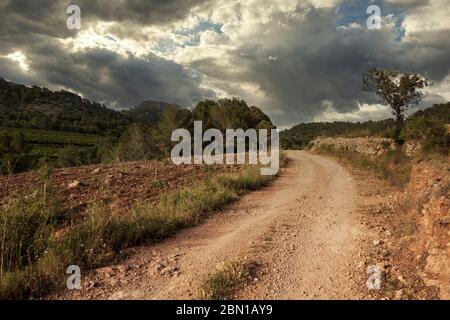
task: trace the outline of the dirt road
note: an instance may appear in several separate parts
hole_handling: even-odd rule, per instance
[[[137,248],[131,257],[118,265],[99,269],[83,277],[83,290],[56,297],[66,299],[187,299],[198,298],[198,288],[201,280],[213,271],[216,265],[226,260],[255,260],[262,266],[256,279],[237,294],[237,298],[250,299],[355,299],[364,297],[365,279],[360,242],[366,231],[357,214],[359,200],[353,180],[348,171],[331,159],[301,151],[293,151],[289,153],[290,163],[282,171],[280,177],[268,187],[245,196],[236,203],[199,226],[182,231],[173,237],[157,245]]]

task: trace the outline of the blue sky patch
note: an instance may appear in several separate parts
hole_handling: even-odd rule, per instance
[[[367,19],[370,15],[367,12],[367,8],[371,5],[378,5],[380,8],[382,17],[392,16],[395,23],[394,33],[397,41],[401,41],[405,34],[405,30],[402,27],[402,23],[405,17],[405,13],[399,8],[392,5],[388,4],[381,0],[370,0],[366,1],[358,0],[347,0],[336,9],[337,18],[335,26],[347,26],[353,23],[356,23],[365,27]]]

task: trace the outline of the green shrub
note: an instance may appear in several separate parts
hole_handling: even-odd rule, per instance
[[[172,194],[167,197],[163,197],[159,208],[166,212],[172,212],[176,215],[183,215],[185,220],[188,225],[193,224],[197,224],[208,214],[222,207],[236,198],[234,191],[221,183],[216,179],[205,182],[191,188],[185,188]]]
[[[109,260],[113,253],[112,242],[116,238],[116,234],[118,225],[118,220],[111,213],[105,205],[95,204],[88,208],[85,219],[80,224],[75,226],[59,241],[55,245],[52,249],[59,257],[69,265],[77,265],[81,267],[96,267]]]
[[[0,210],[0,246],[1,272],[13,271],[31,264],[38,260],[47,249],[50,243],[54,225],[61,213],[58,202],[51,199],[47,201],[43,191],[36,191],[32,194],[26,197],[21,195],[14,199],[4,208]]]
[[[200,289],[200,298],[210,300],[224,300],[231,299],[235,291],[246,282],[253,278],[256,271],[256,263],[252,262],[242,263],[228,261],[219,266],[215,271],[215,272],[208,276],[203,282]]]
[[[20,195],[12,200],[7,206],[0,211],[0,256],[1,260],[0,277],[0,299],[22,299],[28,297],[38,297],[50,291],[54,286],[56,279],[60,279],[62,274],[62,266],[58,257],[54,256],[50,252],[54,240],[52,236],[56,226],[62,216],[62,212],[59,203],[46,195],[47,191],[36,191],[28,196]]]
[[[49,253],[45,253],[36,264],[25,267],[25,268],[5,273],[0,280],[0,299],[4,300],[5,299],[18,300],[30,298],[39,298],[49,293],[62,285],[65,279],[65,267],[61,262],[59,258]]]
[[[260,176],[260,166],[252,166],[247,168],[240,174],[236,176],[230,175],[225,175],[218,178],[221,184],[231,187],[231,189],[238,193],[244,192],[248,190],[255,190],[265,185],[272,180],[272,176]]]
[[[29,167],[30,160],[27,158],[26,153],[29,148],[26,142],[23,134],[15,132],[8,133],[7,131],[2,131],[4,132],[0,132],[0,174],[9,174],[20,171],[25,170]]]
[[[444,123],[432,118],[427,118],[423,116],[419,117],[415,117],[407,121],[405,126],[402,130],[401,137],[406,140],[416,140],[421,141],[424,152],[436,152],[444,154],[448,154],[450,147],[450,136]]]
[[[118,142],[118,139],[112,136],[105,137],[107,138],[101,140],[96,144],[95,149],[95,154],[96,162],[105,163],[110,163],[116,160],[116,146]]]
[[[152,129],[144,125],[138,124],[132,124],[125,131],[120,138],[116,151],[116,155],[119,160],[122,161],[147,160],[152,158],[156,153],[156,144],[153,138]]]
[[[69,145],[58,151],[57,158],[56,162],[59,167],[68,167],[79,166],[91,163],[94,159],[95,155],[92,153],[94,152],[93,148],[79,147]]]
[[[374,158],[351,150],[347,150],[343,148],[337,148],[332,145],[327,145],[323,144],[317,151],[320,153],[334,156],[345,163],[365,169],[373,173],[380,178],[388,180],[392,185],[399,186],[403,186],[409,183],[411,167],[411,160],[406,156],[401,148],[390,150],[380,157]]]

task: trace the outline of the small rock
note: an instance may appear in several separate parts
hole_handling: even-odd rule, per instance
[[[174,274],[178,271],[180,270],[176,267],[167,267],[163,269],[162,269],[160,273],[161,275],[174,276]]]
[[[402,299],[403,293],[403,289],[395,291],[395,299],[400,300]]]
[[[381,242],[381,241],[377,239],[375,241],[374,239],[372,243],[374,244],[372,245],[376,245],[376,246],[382,243]]]
[[[447,216],[443,218],[437,220],[437,223],[441,225],[450,225],[450,216]]]
[[[121,265],[122,266],[118,266],[118,269],[121,274],[126,275],[131,268],[129,266]]]
[[[93,170],[92,173],[94,174],[98,174],[100,172],[100,168],[97,168]]]
[[[71,183],[69,183],[68,187],[72,189],[72,188],[76,188],[77,187],[81,184],[80,181],[76,180],[72,181]]]
[[[397,278],[401,283],[406,284],[407,282],[400,274]]]
[[[87,289],[90,289],[95,288],[99,286],[99,283],[95,281],[89,281],[89,283],[87,285]]]

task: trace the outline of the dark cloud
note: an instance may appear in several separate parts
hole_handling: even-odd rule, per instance
[[[12,47],[17,48],[25,48],[43,37],[62,38],[62,39],[77,36],[78,30],[70,30],[66,28],[67,9],[70,4],[79,5],[81,10],[82,28],[86,29],[99,21],[116,22],[132,26],[125,31],[117,25],[111,26],[111,32],[117,32],[123,37],[138,38],[143,36],[138,32],[139,27],[166,24],[184,18],[195,7],[208,4],[209,0],[129,0],[125,1],[119,0],[81,0],[70,2],[62,0],[1,0],[0,5],[0,44],[0,54],[10,51]]]
[[[190,11],[193,7],[197,7],[205,4],[209,0],[149,0],[145,1],[139,0],[130,0],[124,1],[112,0],[99,0],[95,1],[87,0],[79,0],[77,3],[81,8],[84,15],[89,18],[100,19],[104,21],[130,21],[145,25],[149,25],[165,23],[184,18]]]
[[[130,106],[147,99],[162,100],[188,106],[203,98],[214,97],[214,92],[203,88],[203,73],[216,88],[258,104],[280,125],[289,125],[304,121],[310,121],[325,111],[330,111],[330,101],[334,111],[340,113],[355,112],[359,103],[377,103],[376,96],[361,91],[361,74],[371,66],[386,67],[423,73],[438,85],[450,74],[450,46],[448,30],[419,32],[405,41],[398,41],[398,35],[390,30],[368,30],[364,28],[337,28],[339,17],[334,8],[299,7],[296,12],[304,18],[299,18],[294,14],[273,13],[265,24],[251,24],[254,37],[234,40],[223,47],[223,55],[212,54],[190,59],[189,68],[150,54],[139,58],[131,54],[123,55],[104,49],[88,49],[73,51],[66,49],[60,40],[77,35],[65,27],[67,1],[37,0],[0,1],[0,56],[20,50],[26,57],[30,70],[26,72],[8,59],[0,57],[0,76],[22,83],[44,85],[54,88],[64,87],[81,93],[87,98],[117,106]],[[115,21],[107,31],[121,39],[129,38],[147,40],[146,35],[139,33],[140,26],[161,25],[185,18],[194,7],[210,5],[214,0],[158,1],[130,0],[126,2],[101,0],[96,1],[81,0],[74,2],[82,8],[82,29],[97,21]],[[397,8],[395,12],[407,15],[409,10],[414,10],[430,4],[429,0],[401,1],[393,1],[385,8]],[[427,103],[443,100],[437,92],[427,96]],[[245,84],[254,84],[257,92],[248,96],[249,91]],[[236,11],[236,16],[249,16]],[[193,75],[191,68],[198,72]]]
[[[55,40],[48,40],[44,43],[37,44],[28,48],[27,59],[30,64],[28,73],[21,69],[17,63],[11,63],[10,59],[4,58],[0,59],[0,76],[19,83],[44,85],[56,89],[64,88],[78,92],[90,99],[108,104],[112,106],[125,107],[135,105],[145,100],[152,99],[176,103],[185,106],[189,106],[205,97],[214,98],[214,92],[200,88],[202,78],[197,75],[194,77],[191,71],[178,64],[155,56],[150,54],[144,57],[137,57],[130,54],[124,56],[105,49],[90,49],[74,52],[67,51]]]
[[[9,59],[0,58],[0,76],[21,83],[43,85],[53,88],[64,88],[76,91],[91,99],[116,106],[124,107],[137,104],[145,100],[152,99],[177,103],[184,106],[189,106],[204,97],[215,97],[211,91],[200,88],[201,76],[193,76],[189,70],[178,64],[149,54],[144,57],[137,57],[131,54],[125,56],[103,49],[89,49],[73,52],[64,47],[60,40],[77,34],[66,28],[66,14],[67,2],[47,0],[40,1],[14,0],[0,4],[0,39],[1,43],[0,56],[19,51],[25,55],[30,68],[27,73]],[[195,5],[202,3],[197,1],[131,1],[117,1],[77,1],[82,9],[82,17],[91,19],[100,18],[106,21],[132,21],[148,25],[167,22],[183,17]]]
[[[227,70],[228,66],[223,66],[222,59],[203,59],[193,63],[193,66],[213,78],[220,77],[229,81],[256,83],[267,98],[265,102],[265,110],[278,124],[292,125],[301,121],[311,121],[329,107],[327,101],[332,102],[333,108],[338,113],[355,112],[360,104],[373,104],[378,102],[375,95],[362,91],[362,74],[371,66],[396,69],[404,71],[415,71],[423,74],[438,84],[450,73],[450,42],[443,40],[449,37],[448,31],[428,32],[422,35],[420,39],[407,42],[396,41],[396,35],[390,30],[368,30],[364,28],[336,28],[336,17],[334,10],[310,8],[305,18],[300,21],[293,21],[286,18],[274,19],[273,23],[265,26],[265,30],[258,30],[265,35],[261,40],[254,39],[251,44],[244,44],[238,48],[229,52],[231,64],[239,69]],[[443,99],[437,95],[428,97],[427,104]],[[241,92],[226,85],[222,87],[229,92],[238,94]],[[289,25],[288,31],[280,26]]]
[[[201,77],[194,77],[190,71],[179,64],[150,55],[143,57],[136,57],[130,54],[126,56],[120,55],[114,52],[102,49],[89,49],[74,53],[67,53],[59,47],[45,48],[37,51],[32,66],[34,73],[45,79],[48,84],[62,86],[81,92],[88,98],[115,106],[124,107],[135,105],[145,100],[152,99],[176,103],[186,107],[205,97],[215,97],[213,92],[200,88],[201,82]],[[53,59],[47,59],[50,50],[53,55]]]

